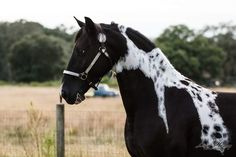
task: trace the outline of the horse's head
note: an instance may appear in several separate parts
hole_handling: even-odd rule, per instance
[[[89,18],[85,17],[85,23],[82,22],[75,18],[78,24],[81,28],[76,37],[73,52],[67,68],[64,72],[63,83],[61,93],[62,97],[70,104],[77,104],[86,99],[84,95],[88,90],[91,87],[96,89],[96,85],[105,74],[111,70],[113,66],[118,60],[121,55],[120,50],[122,46],[115,46],[121,44],[116,44],[118,39],[122,37],[116,25],[116,30],[114,25],[112,29],[113,24],[109,25],[104,25],[96,24]]]

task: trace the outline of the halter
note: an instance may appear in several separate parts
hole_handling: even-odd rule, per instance
[[[96,55],[90,64],[86,69],[84,72],[78,73],[72,71],[66,70],[63,71],[63,75],[64,74],[76,77],[83,81],[87,81],[90,87],[95,88],[93,89],[97,90],[97,87],[101,79],[101,77],[99,80],[97,84],[93,82],[88,80],[88,74],[92,68],[98,60],[101,55],[103,55],[107,58],[108,58],[112,66],[112,61],[108,53],[107,54],[107,50],[105,46],[106,39],[106,35],[101,31],[102,32],[98,34],[98,40],[100,44],[100,47],[99,47],[97,55]],[[98,26],[101,30],[101,26],[99,25]]]

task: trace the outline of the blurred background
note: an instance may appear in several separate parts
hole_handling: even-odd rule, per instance
[[[236,19],[235,0],[150,0],[142,1],[132,0],[128,1],[122,0],[116,1],[108,0],[92,1],[66,0],[40,0],[42,1],[28,0],[15,1],[11,0],[2,0],[0,7],[0,124],[0,157],[49,157],[55,155],[55,105],[59,100],[58,96],[62,73],[65,68],[70,57],[75,36],[79,28],[72,16],[84,21],[84,16],[90,17],[96,23],[109,23],[113,21],[122,25],[136,29],[146,36],[162,49],[176,69],[199,84],[212,88],[218,91],[236,92]],[[125,115],[121,99],[118,94],[114,95],[98,95],[94,97],[92,93],[89,99],[78,106],[66,106],[66,155],[73,157],[95,157],[128,156],[123,139],[123,131]],[[105,76],[102,81],[107,90],[112,91],[118,90],[116,79]],[[107,85],[114,89],[110,90]]]

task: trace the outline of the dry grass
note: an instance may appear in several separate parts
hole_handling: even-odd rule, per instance
[[[50,144],[52,141],[55,147],[54,133],[55,128],[55,113],[56,103],[58,103],[58,89],[53,87],[26,87],[4,86],[0,86],[0,95],[1,99],[0,106],[0,157],[41,157],[45,156],[50,157],[47,153],[53,155],[55,150]],[[66,105],[65,111],[66,129],[66,156],[71,157],[105,157],[128,156],[123,137],[123,131],[125,115],[120,97],[116,98],[93,98],[88,100],[77,106],[72,106]],[[33,111],[29,104],[33,102]]]
[[[0,106],[0,110],[27,110],[27,109],[31,101],[37,109],[42,110],[53,111],[55,110],[55,106],[59,101],[59,88],[51,87],[26,87],[6,86],[0,86],[0,95],[1,99]],[[122,103],[121,99],[119,97],[115,98],[97,98],[89,99],[85,101],[81,104],[77,106],[68,106],[69,111],[70,110],[85,111],[123,111]]]
[[[236,93],[236,88],[230,87],[232,88],[228,87],[216,87],[218,88],[213,88],[213,90],[221,92],[225,92]]]
[[[0,105],[0,157],[49,157],[55,155],[55,140],[54,136],[55,124],[55,108],[59,100],[58,95],[58,88],[52,87],[27,87],[5,86],[0,86],[0,96],[1,100]],[[125,118],[125,114],[122,104],[121,98],[92,98],[85,101],[81,104],[77,106],[72,106],[66,105],[65,111],[66,121],[66,157],[127,157],[129,156],[125,147],[123,136],[123,130]],[[232,92],[236,92],[236,88],[217,88],[216,91]],[[33,109],[31,108],[30,103],[33,103]]]

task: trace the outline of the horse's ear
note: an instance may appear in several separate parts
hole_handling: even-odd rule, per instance
[[[86,31],[90,34],[92,34],[96,32],[96,28],[95,24],[90,18],[86,17],[85,18],[85,25]]]
[[[78,24],[81,28],[86,24],[84,23],[83,22],[79,20],[74,16],[74,17]]]

